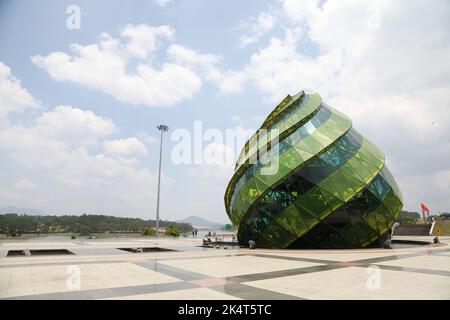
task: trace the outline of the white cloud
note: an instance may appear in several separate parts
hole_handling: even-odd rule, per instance
[[[307,22],[312,19],[316,18],[320,11],[317,0],[283,0],[282,4],[284,12],[288,18],[296,22],[301,23]]]
[[[137,135],[140,141],[141,141],[148,145],[154,145],[158,143],[159,141],[158,139],[153,136],[150,135],[144,132]]]
[[[9,186],[5,187],[0,185],[0,197],[3,205],[14,204],[20,204],[24,206],[22,207],[27,207],[38,208],[44,205],[48,204],[48,198],[38,195],[34,194],[30,194],[30,192],[23,192],[23,190],[19,190],[11,189]]]
[[[156,5],[160,7],[164,7],[170,3],[172,1],[170,0],[153,0],[153,1]]]
[[[148,151],[144,144],[141,141],[134,137],[131,138],[114,140],[105,140],[103,143],[103,150],[107,155],[125,157],[135,157],[133,156],[139,157],[148,155]]]
[[[71,44],[72,55],[62,52],[52,52],[46,56],[38,55],[32,57],[32,62],[37,66],[47,71],[52,78],[58,81],[69,81],[105,93],[126,104],[150,106],[171,106],[183,100],[191,98],[200,88],[202,84],[201,78],[191,69],[175,63],[164,63],[158,68],[154,67],[150,62],[144,63],[141,59],[153,54],[157,48],[158,38],[171,38],[174,32],[173,28],[162,26],[156,28],[143,25],[136,26],[128,25],[121,32],[123,37],[130,38],[129,42],[125,44],[107,34],[102,34],[99,43],[87,45]],[[130,67],[132,63],[136,64],[135,71]],[[138,61],[132,58],[139,57]]]
[[[220,94],[229,94],[240,93],[244,91],[246,87],[246,83],[249,81],[249,77],[247,73],[241,71],[225,70],[221,70],[218,65],[223,59],[221,55],[209,54],[204,54],[192,49],[177,44],[173,44],[168,48],[167,53],[168,57],[175,62],[194,71],[199,74],[201,74],[204,79],[211,81],[218,86]]]
[[[194,50],[178,44],[172,44],[167,50],[168,57],[172,59],[177,63],[204,67],[206,68],[210,67],[218,63],[223,57],[217,55],[211,54],[203,54],[198,52]]]
[[[239,38],[239,43],[240,47],[244,47],[248,45],[258,43],[261,37],[266,33],[272,29],[275,23],[276,18],[268,12],[261,12],[257,17],[253,16],[249,17],[247,21],[239,26],[239,29],[243,29],[247,31],[247,33],[243,35]]]
[[[125,49],[131,54],[141,59],[146,59],[150,53],[154,52],[157,48],[157,40],[162,39],[166,39],[170,40],[175,33],[174,29],[168,26],[163,25],[158,27],[154,27],[145,25],[130,25],[130,24],[121,29],[121,36],[125,38],[129,38],[131,40],[125,45]]]
[[[96,143],[98,139],[109,135],[116,131],[116,127],[112,120],[96,116],[92,111],[86,110],[70,106],[58,106],[52,111],[43,113],[36,121],[36,129],[41,134],[48,138],[63,138],[68,142],[75,144],[86,145],[91,145]]]
[[[178,44],[172,44],[167,50],[167,54],[168,58],[176,63],[181,65],[192,70],[198,74],[202,75],[204,79],[220,83],[221,80],[225,78],[218,68],[217,64],[222,60],[222,56],[208,53],[209,54],[205,54],[197,51]],[[223,86],[227,86],[224,83]]]
[[[101,139],[111,134],[116,131],[116,126],[111,120],[100,117],[90,111],[86,111],[70,106],[58,106],[52,111],[46,112],[39,116],[31,126],[11,125],[0,132],[0,146],[8,150],[8,152],[25,165],[32,167],[39,166],[51,167],[55,165],[61,165],[70,160],[71,154],[77,150],[83,149],[90,146],[98,145]]]
[[[13,185],[14,188],[20,190],[26,191],[30,190],[32,191],[40,189],[38,188],[40,187],[28,179],[24,178],[17,180]]]
[[[28,108],[37,108],[39,104],[30,94],[27,90],[22,87],[20,81],[13,76],[9,67],[4,64],[0,61],[0,120],[6,116],[10,112],[22,112]]]
[[[241,123],[242,121],[242,117],[239,115],[235,115],[231,118],[234,122]]]
[[[218,86],[220,94],[231,94],[242,93],[246,89],[246,85],[249,80],[249,76],[247,73],[239,71],[228,70],[223,72],[218,72],[213,79]]]
[[[436,172],[433,178],[434,182],[440,187],[445,190],[449,190],[450,188],[450,170],[446,170],[448,171],[440,171]]]

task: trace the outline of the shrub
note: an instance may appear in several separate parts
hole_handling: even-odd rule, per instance
[[[180,235],[178,228],[172,225],[171,225],[166,229],[165,234],[166,235],[175,237],[179,237]]]
[[[152,228],[148,228],[144,230],[142,234],[144,236],[154,236],[156,233],[154,229]]]
[[[83,227],[80,227],[79,231],[79,235],[82,236],[90,236],[92,231],[89,227],[85,226],[81,226]]]

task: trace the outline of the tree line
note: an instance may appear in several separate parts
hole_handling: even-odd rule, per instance
[[[417,212],[401,211],[397,221],[403,224],[407,224],[412,223],[412,224],[417,223],[420,218],[421,220],[421,215]]]
[[[417,212],[411,212],[407,211],[403,210],[405,211],[401,211],[398,220],[399,222],[404,224],[409,223],[416,223],[421,222],[423,218],[422,214],[420,214]],[[433,215],[433,216],[436,220],[437,221],[449,219],[450,215],[450,213],[449,213],[444,212],[439,215]],[[426,214],[426,218],[428,217]]]
[[[55,216],[23,215],[13,214],[2,214],[0,217],[0,233],[7,234],[36,233],[38,232],[43,233],[81,233],[85,234],[94,233],[103,233],[107,232],[116,233],[141,233],[145,230],[153,228],[156,226],[155,220],[145,220],[137,218],[128,218],[103,215],[90,215],[84,214],[80,216],[71,215]],[[192,230],[191,224],[187,223],[180,223],[163,220],[159,222],[159,227],[165,227],[174,226],[181,232],[188,232]]]

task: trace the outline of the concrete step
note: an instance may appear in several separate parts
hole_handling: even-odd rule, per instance
[[[400,224],[394,229],[393,234],[393,235],[398,236],[426,236],[431,235],[434,224]]]

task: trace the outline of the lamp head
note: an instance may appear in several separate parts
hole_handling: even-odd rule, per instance
[[[169,128],[167,125],[161,125],[157,126],[157,129],[161,131],[166,132],[170,129]]]

